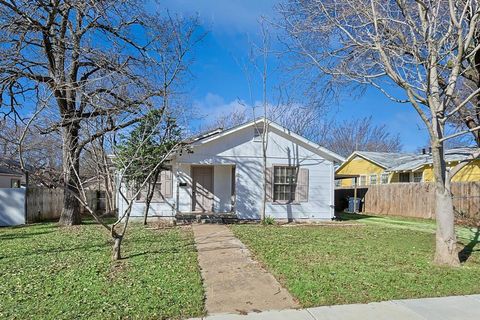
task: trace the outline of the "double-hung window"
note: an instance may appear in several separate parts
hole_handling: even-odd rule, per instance
[[[370,185],[376,185],[377,183],[377,175],[375,174],[371,175],[370,176]]]
[[[380,179],[380,183],[383,184],[387,184],[388,182],[389,174],[387,173],[382,173]]]
[[[361,186],[365,186],[367,183],[367,176],[365,175],[361,175],[360,178],[359,185]]]
[[[291,202],[295,200],[295,195],[297,179],[297,168],[292,166],[274,166],[274,182],[273,189],[274,201],[285,202]]]
[[[413,174],[413,178],[414,182],[419,183],[419,182],[423,182],[423,172],[414,172]]]

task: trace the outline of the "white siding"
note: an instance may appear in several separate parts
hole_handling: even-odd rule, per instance
[[[223,213],[232,211],[231,210],[231,166],[221,165],[223,166],[215,166],[214,169],[214,211]]]
[[[192,207],[191,198],[192,185],[191,172],[191,165],[214,165],[214,211],[219,212],[227,212],[231,210],[231,167],[236,166],[236,213],[240,219],[259,219],[262,200],[262,184],[263,178],[262,163],[262,143],[254,141],[254,128],[250,126],[219,138],[193,147],[193,153],[185,153],[173,162],[174,175],[173,180],[173,197],[165,203],[153,203],[149,216],[171,216],[175,214],[178,198],[178,211],[183,212],[190,212]],[[268,216],[284,219],[331,219],[334,215],[334,163],[322,157],[309,145],[295,139],[281,131],[271,128],[268,137],[267,166],[286,165],[299,166],[309,170],[309,180],[308,201],[294,204],[276,204],[268,203],[266,210]],[[144,203],[135,203],[132,212],[132,216],[143,216]],[[187,183],[180,188],[179,183]],[[123,208],[119,203],[120,214]]]
[[[228,165],[236,165],[236,212],[241,219],[259,219],[262,197],[262,143],[253,141],[253,126],[247,128],[195,147],[192,154],[185,154],[177,160],[183,164]],[[267,154],[267,165],[299,165],[309,170],[309,202],[297,204],[267,204],[267,215],[285,219],[329,219],[333,217],[333,162],[322,158],[307,145],[288,139],[284,133],[271,128],[269,135]],[[219,183],[219,179],[215,178],[215,182]]]

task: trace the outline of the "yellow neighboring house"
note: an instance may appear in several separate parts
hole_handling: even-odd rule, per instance
[[[393,183],[426,182],[433,182],[432,158],[431,154],[423,152],[422,154],[398,153],[356,151],[350,155],[347,159],[336,171],[336,177],[339,178],[336,182],[337,187],[349,187],[354,185],[355,177],[358,179],[357,185],[369,185]],[[473,160],[455,175],[451,180],[457,182],[480,181],[480,160]],[[458,148],[445,150],[445,159],[449,167],[453,167],[461,161],[467,161],[471,155],[478,148]]]

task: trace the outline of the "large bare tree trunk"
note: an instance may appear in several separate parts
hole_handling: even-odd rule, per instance
[[[458,266],[460,265],[456,243],[457,243],[454,225],[454,212],[452,199],[452,195],[450,189],[450,178],[446,169],[443,151],[443,144],[435,142],[432,149],[433,167],[435,182],[435,203],[437,227],[436,238],[436,246],[434,262],[439,265]]]
[[[80,203],[78,199],[79,194],[77,173],[79,175],[79,159],[77,154],[79,129],[78,124],[73,124],[64,128],[62,133],[63,137],[63,160],[64,198],[63,209],[60,217],[59,224],[61,225],[68,226],[81,224]]]

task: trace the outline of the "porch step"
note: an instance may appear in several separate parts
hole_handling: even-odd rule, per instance
[[[238,218],[236,214],[230,213],[182,213],[176,215],[177,224],[189,224],[194,222],[201,223],[210,223],[225,224],[229,224],[238,222]]]

